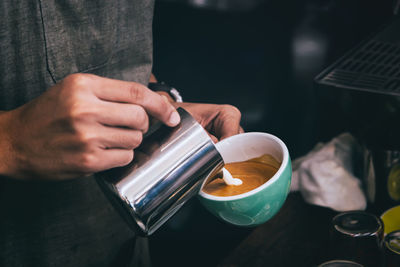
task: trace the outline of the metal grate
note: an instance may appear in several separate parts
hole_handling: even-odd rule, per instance
[[[357,48],[341,59],[332,67],[317,77],[316,82],[326,85],[345,88],[400,96],[400,44],[380,41],[372,39]]]

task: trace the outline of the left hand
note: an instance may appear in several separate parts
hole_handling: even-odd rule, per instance
[[[231,136],[240,133],[244,132],[243,128],[240,126],[241,112],[235,106],[229,105],[208,104],[184,102],[180,103],[175,102],[167,92],[161,91],[156,92],[161,95],[176,108],[181,107],[190,113],[206,130],[210,136],[214,143]],[[151,74],[149,82],[157,82],[156,77],[152,74]]]
[[[217,142],[230,136],[240,133],[244,132],[240,125],[241,113],[237,108],[231,105],[205,104],[184,102],[182,103],[175,103],[171,103],[176,107],[182,107],[192,115],[208,132],[214,142]]]

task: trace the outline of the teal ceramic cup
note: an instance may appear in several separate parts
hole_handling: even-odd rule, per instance
[[[257,132],[250,132],[237,135],[227,138],[216,144],[217,149],[223,157],[225,163],[238,162],[261,156],[265,154],[270,154],[282,164],[274,176],[264,184],[253,190],[239,195],[223,197],[207,194],[201,190],[207,182],[207,180],[203,182],[199,195],[200,200],[206,209],[217,217],[226,222],[239,226],[255,226],[264,223],[273,217],[279,210],[285,201],[289,191],[292,173],[290,156],[286,146],[279,138],[270,134]]]

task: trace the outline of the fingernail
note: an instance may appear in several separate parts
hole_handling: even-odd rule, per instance
[[[173,111],[169,118],[169,123],[173,126],[177,125],[177,123],[178,125],[180,121],[180,117],[178,113],[179,112],[174,111],[174,113]]]

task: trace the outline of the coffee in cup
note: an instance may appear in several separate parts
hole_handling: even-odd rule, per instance
[[[222,171],[209,179],[203,189],[204,192],[215,196],[232,196],[242,194],[252,190],[260,186],[269,180],[278,170],[281,164],[279,161],[269,154],[264,154],[262,156],[239,162],[227,163],[225,167],[233,177],[241,180],[243,184],[237,185],[229,185],[224,182]]]

